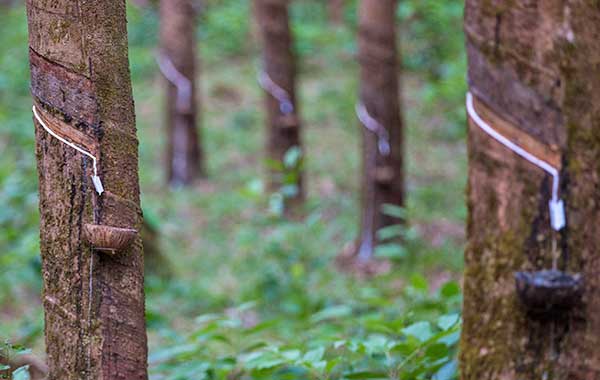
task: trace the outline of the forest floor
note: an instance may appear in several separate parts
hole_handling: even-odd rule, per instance
[[[337,271],[332,260],[357,236],[359,219],[360,128],[353,111],[357,92],[358,67],[351,49],[335,39],[347,41],[349,32],[336,30],[329,41],[304,47],[299,83],[308,194],[303,221],[289,222],[279,215],[273,195],[264,190],[264,135],[263,94],[256,82],[258,62],[255,45],[233,56],[204,56],[198,82],[201,89],[201,127],[208,177],[189,188],[170,189],[165,186],[164,163],[165,137],[162,112],[163,82],[153,62],[153,51],[143,36],[150,23],[147,12],[131,8],[130,13],[131,60],[140,147],[140,176],[145,219],[158,233],[159,248],[167,261],[149,266],[147,277],[147,307],[151,372],[154,379],[219,378],[242,378],[243,371],[265,375],[270,371],[290,371],[292,362],[304,369],[297,374],[274,378],[336,378],[335,372],[384,370],[393,378],[401,368],[373,355],[376,346],[350,350],[356,365],[342,367],[340,353],[330,352],[338,342],[369,341],[381,335],[391,342],[408,327],[431,321],[430,334],[416,333],[420,355],[426,358],[438,317],[460,312],[460,295],[458,290],[464,245],[466,153],[462,123],[447,118],[448,102],[425,100],[433,89],[421,73],[408,71],[402,78],[404,118],[406,124],[407,212],[408,226],[403,228],[406,244],[384,255],[393,263],[391,271],[374,279],[359,279]],[[4,264],[11,270],[0,272],[0,285],[11,284],[5,296],[0,295],[0,336],[33,347],[36,353],[43,356],[42,312],[39,297],[36,223],[35,164],[27,92],[19,89],[21,103],[11,103],[0,93],[0,119],[10,123],[9,133],[0,134],[0,145],[16,158],[17,167],[0,158],[0,193],[15,210],[25,210],[33,216],[21,223],[28,228],[27,240],[5,237],[0,243],[22,258]],[[0,55],[16,49],[19,57],[26,57],[26,30],[19,23],[25,20],[18,9],[0,19],[15,27]],[[455,367],[456,338],[439,357],[431,357],[431,363],[413,362],[411,372],[425,365],[428,377],[450,362]],[[8,194],[11,181],[28,188],[32,195],[26,197]],[[20,178],[9,177],[21,164],[25,168]],[[26,153],[7,150],[16,141]],[[380,352],[393,357],[391,346]],[[449,334],[441,326],[440,340]],[[4,87],[23,85],[4,81]]]

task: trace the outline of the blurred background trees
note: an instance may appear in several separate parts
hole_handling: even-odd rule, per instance
[[[156,6],[128,6],[131,69],[140,143],[140,175],[144,216],[159,233],[160,246],[172,265],[172,280],[150,274],[146,281],[151,376],[156,379],[217,377],[309,378],[377,375],[383,377],[452,379],[455,375],[456,317],[461,298],[457,283],[462,263],[463,228],[466,212],[463,196],[466,173],[464,113],[465,71],[461,1],[401,1],[395,12],[401,54],[406,145],[406,203],[403,213],[410,223],[391,232],[403,235],[403,244],[377,251],[376,256],[392,261],[391,272],[366,282],[337,272],[331,264],[344,245],[358,236],[361,132],[354,111],[358,93],[357,0],[345,1],[342,26],[331,28],[325,0],[292,1],[289,5],[289,19],[299,80],[296,95],[302,111],[306,203],[303,223],[284,220],[281,192],[269,190],[262,171],[267,164],[265,152],[266,131],[262,122],[264,92],[257,83],[262,47],[252,39],[249,0],[206,0],[197,21],[198,56],[202,57],[202,79],[197,82],[203,105],[202,126],[207,172],[216,174],[209,181],[169,191],[164,186],[165,134],[162,103],[163,81],[154,57],[159,41],[159,16]],[[28,84],[26,20],[21,2],[0,12],[0,151],[0,314],[1,336],[28,347],[39,357],[43,351],[41,331],[37,188]]]
[[[350,259],[352,264],[368,272],[378,272],[373,264],[377,247],[385,243],[398,242],[400,237],[393,231],[401,227],[404,199],[404,133],[400,102],[401,92],[399,82],[400,75],[395,20],[395,11],[398,3],[394,0],[362,0],[359,5],[358,42],[358,59],[360,67],[360,89],[356,110],[359,126],[362,131],[361,213],[360,228],[356,242],[346,254],[350,258],[340,257],[339,262]]]
[[[200,133],[198,126],[199,114],[199,98],[196,84],[198,79],[196,50],[197,40],[196,32],[197,22],[197,6],[194,0],[171,0],[169,1],[160,1],[160,44],[157,60],[161,71],[165,79],[165,126],[167,139],[165,163],[168,183],[173,186],[190,185],[204,173],[205,164],[203,160]]]
[[[266,147],[268,160],[268,187],[271,191],[278,192],[282,197],[281,202],[285,213],[298,212],[298,208],[302,206],[305,196],[305,191],[303,183],[303,159],[304,151],[302,147],[299,106],[296,94],[296,59],[293,50],[293,38],[289,20],[288,1],[280,0],[254,0],[254,9],[259,30],[262,53],[258,76],[258,82],[265,92],[265,106],[267,125]]]

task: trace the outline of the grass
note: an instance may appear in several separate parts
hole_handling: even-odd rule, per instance
[[[130,53],[140,144],[140,176],[145,217],[158,229],[161,249],[172,267],[170,278],[147,274],[147,309],[153,379],[220,378],[368,378],[366,372],[389,378],[430,378],[454,361],[455,341],[436,357],[430,350],[456,331],[436,325],[439,317],[459,311],[460,295],[454,291],[462,266],[463,226],[466,214],[463,196],[466,177],[466,156],[461,109],[464,67],[462,50],[447,53],[436,66],[449,76],[433,79],[429,72],[411,69],[416,54],[426,50],[411,33],[436,26],[440,21],[457,23],[451,27],[460,31],[454,3],[448,13],[436,8],[435,16],[449,18],[407,23],[401,34],[409,36],[402,82],[406,125],[408,212],[410,223],[404,257],[397,259],[390,273],[367,282],[339,273],[332,264],[333,258],[357,235],[360,152],[360,130],[353,113],[357,87],[352,5],[347,13],[348,26],[331,30],[324,17],[313,17],[321,8],[315,1],[296,2],[292,12],[301,64],[299,83],[308,186],[306,217],[302,222],[287,222],[269,210],[269,195],[263,187],[264,168],[262,94],[256,83],[257,47],[248,34],[246,1],[229,0],[216,4],[209,2],[199,30],[202,70],[197,82],[201,90],[201,126],[209,177],[188,189],[166,189],[164,175],[161,79],[153,61],[153,45],[156,40],[156,15],[152,10],[129,7]],[[0,76],[0,119],[11,126],[0,134],[0,199],[10,206],[0,214],[0,263],[4,269],[0,273],[0,336],[33,347],[36,353],[43,354],[37,227],[35,160],[26,81],[26,30],[22,6],[0,15],[0,20],[14,28],[0,39],[0,61],[4,74]],[[413,8],[401,7],[399,17],[412,20],[428,4],[415,2]],[[10,51],[15,59],[5,58]]]

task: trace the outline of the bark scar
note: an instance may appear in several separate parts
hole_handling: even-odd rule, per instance
[[[35,107],[39,113],[39,117],[56,133],[61,137],[73,143],[81,146],[87,149],[93,155],[97,157],[99,152],[99,145],[97,141],[71,126],[45,111],[45,107],[35,101]]]
[[[500,133],[526,150],[560,170],[562,163],[562,156],[558,147],[545,144],[539,141],[510,122],[506,119],[496,113],[489,107],[476,97],[474,95],[473,99],[475,110],[491,125]]]

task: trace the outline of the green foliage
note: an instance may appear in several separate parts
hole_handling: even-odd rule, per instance
[[[193,375],[201,379],[381,379],[397,379],[416,380],[420,379],[449,380],[456,379],[456,361],[454,357],[459,336],[460,318],[456,313],[447,313],[450,304],[457,308],[456,294],[446,291],[434,296],[426,295],[426,288],[417,286],[403,296],[408,299],[418,293],[417,302],[427,303],[428,310],[434,309],[442,315],[428,320],[418,320],[425,315],[399,313],[395,303],[386,298],[373,297],[370,302],[378,304],[377,309],[368,304],[340,304],[327,307],[303,318],[290,317],[261,320],[255,303],[246,304],[222,314],[209,314],[198,317],[187,335],[172,335],[173,343],[153,353],[150,358],[155,378],[186,379]],[[449,283],[443,289],[457,286],[453,283]],[[299,336],[293,331],[303,331]]]
[[[223,60],[241,56],[243,54],[248,53],[252,46],[248,44],[250,36],[251,6],[251,1],[229,0],[214,0],[210,1],[205,1],[205,6],[200,18],[200,23],[198,35],[201,42],[201,55],[203,59],[212,63]]]
[[[30,380],[29,370],[29,366],[25,366],[18,368],[12,372],[12,379],[15,380]]]
[[[302,64],[307,64],[325,61],[331,65],[338,59],[340,55],[350,55],[356,51],[356,44],[353,37],[353,28],[334,28],[328,24],[327,17],[326,2],[313,0],[301,1],[291,2],[290,10],[291,26],[294,39],[294,44],[295,52],[301,60]]]
[[[463,138],[465,134],[464,98],[466,90],[466,56],[464,52],[464,41],[462,27],[462,19],[464,2],[460,0],[439,1],[435,0],[422,0],[418,1],[399,1],[398,17],[402,30],[402,42],[404,66],[409,70],[420,73],[426,78],[421,96],[429,111],[445,115],[446,124],[439,126],[438,139],[452,139]]]
[[[301,147],[295,146],[287,150],[281,162],[267,159],[266,164],[271,170],[274,177],[281,184],[280,188],[271,195],[269,202],[271,212],[275,215],[280,217],[283,216],[285,209],[285,201],[297,195],[299,191],[298,184],[302,174],[304,163]]]
[[[129,1],[127,5],[129,52],[131,69],[132,81],[137,82],[148,78],[155,74],[157,65],[155,59],[155,54],[158,41],[158,30],[159,26],[158,13],[157,9],[153,7],[146,7],[142,8],[131,5]]]
[[[11,366],[4,363],[9,363],[17,356],[30,353],[30,350],[22,347],[13,345],[6,341],[0,341],[0,379],[25,380],[30,380],[29,370],[28,372],[29,366],[27,365],[17,368],[11,371]]]
[[[37,199],[37,177],[35,173],[35,164],[33,130],[31,119],[31,102],[28,89],[29,73],[27,69],[28,53],[27,44],[27,24],[23,8],[17,7],[12,9],[4,9],[0,15],[0,22],[3,26],[3,33],[0,33],[0,107],[0,161],[0,235],[0,305],[22,295],[25,289],[37,290],[40,284],[38,273],[40,269]]]

